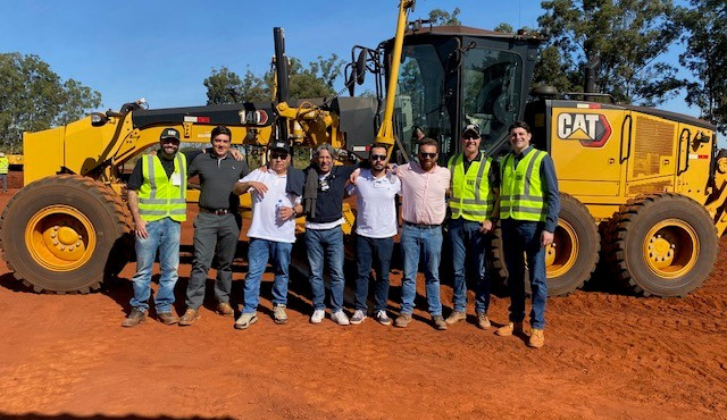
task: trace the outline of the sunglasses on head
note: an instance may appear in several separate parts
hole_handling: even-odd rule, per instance
[[[385,161],[386,159],[386,155],[383,155],[374,154],[370,155],[370,160],[375,161]]]
[[[433,153],[419,152],[419,156],[423,158],[425,158],[434,159],[437,155],[437,153],[435,152]]]
[[[273,160],[280,159],[278,160],[283,160],[287,159],[288,155],[287,153],[281,152],[272,152],[270,155],[270,159]]]

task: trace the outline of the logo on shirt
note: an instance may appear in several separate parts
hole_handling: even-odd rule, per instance
[[[557,119],[557,135],[562,140],[574,140],[578,141],[585,147],[603,147],[611,136],[612,130],[609,122],[605,115],[589,113],[561,113]]]

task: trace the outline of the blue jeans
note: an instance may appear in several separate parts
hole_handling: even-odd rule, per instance
[[[545,325],[545,310],[547,295],[547,281],[545,265],[545,251],[541,244],[541,235],[545,224],[538,222],[532,222],[503,219],[502,224],[503,243],[506,263],[509,274],[508,283],[511,297],[510,314],[510,322],[522,322],[525,317],[525,281],[524,276],[525,268],[523,255],[525,254],[529,270],[532,293],[532,309],[530,315],[531,328],[544,329]]]
[[[423,261],[423,267],[425,276],[428,307],[429,312],[433,316],[442,314],[442,309],[440,293],[439,267],[441,258],[442,238],[442,231],[441,226],[433,227],[417,227],[405,223],[402,229],[401,242],[403,265],[403,272],[401,295],[402,300],[401,312],[409,314],[413,312],[416,293],[416,278],[421,254]]]
[[[272,292],[274,304],[287,305],[287,299],[289,276],[289,269],[293,244],[289,243],[271,241],[258,238],[251,238],[248,252],[249,270],[244,283],[244,300],[243,313],[254,313],[259,305],[260,285],[262,275],[266,268],[269,258],[272,257],[272,265],[275,275]]]
[[[385,238],[371,238],[359,235],[357,239],[356,256],[357,254],[357,274],[355,308],[358,310],[367,311],[368,307],[367,300],[368,296],[370,271],[373,263],[376,275],[375,290],[375,301],[374,310],[377,312],[386,309],[389,290],[389,274],[392,254],[393,252],[393,237]]]
[[[150,284],[153,265],[158,249],[161,275],[159,289],[154,299],[157,313],[171,312],[173,303],[175,302],[174,289],[178,276],[181,224],[169,218],[165,218],[157,221],[147,222],[146,227],[148,234],[147,238],[136,237],[135,246],[137,261],[136,273],[132,279],[133,283],[134,295],[130,302],[131,306],[146,312],[149,308],[148,300],[151,294]]]
[[[2,188],[3,192],[7,192],[7,174],[0,174],[0,180],[2,184]]]
[[[232,214],[218,215],[200,212],[194,222],[194,257],[193,266],[187,289],[186,306],[192,309],[197,309],[203,304],[207,275],[216,252],[218,264],[217,273],[217,279],[215,283],[215,295],[219,303],[229,303],[232,281],[232,264],[240,235],[241,221],[239,214]]]
[[[344,252],[342,227],[338,226],[334,228],[323,230],[306,229],[305,236],[310,272],[309,280],[312,291],[313,305],[315,310],[325,309],[324,299],[325,295],[325,289],[323,275],[325,261],[328,261],[331,279],[330,304],[332,312],[342,311],[343,301],[343,294],[345,282],[343,272]]]
[[[453,305],[455,311],[466,312],[467,300],[467,285],[465,273],[475,278],[475,310],[479,313],[487,313],[490,301],[489,283],[489,277],[486,272],[485,264],[485,237],[479,230],[481,226],[479,222],[466,220],[462,218],[450,220],[449,227],[449,234],[452,246],[453,258]]]

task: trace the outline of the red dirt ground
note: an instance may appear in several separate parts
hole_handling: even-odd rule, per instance
[[[548,301],[546,346],[538,351],[527,347],[523,338],[501,338],[473,326],[474,310],[470,304],[468,322],[441,332],[430,328],[421,289],[414,323],[403,330],[378,325],[370,319],[357,327],[339,327],[328,319],[318,327],[308,323],[309,289],[305,281],[296,280],[291,287],[288,325],[276,326],[271,319],[269,272],[262,288],[261,320],[247,331],[234,331],[232,319],[215,315],[213,297],[208,295],[202,318],[190,328],[167,327],[152,318],[138,328],[121,329],[131,292],[132,265],[127,266],[118,282],[108,285],[103,292],[89,295],[35,295],[16,281],[0,261],[0,397],[0,418],[244,419],[467,418],[528,419],[727,419],[727,325],[724,321],[727,304],[727,241],[720,241],[720,263],[704,287],[684,299],[637,298],[609,285],[607,277],[592,281],[588,290]],[[190,271],[191,222],[184,224],[183,257],[177,293],[179,312],[183,309],[183,293]],[[498,325],[507,320],[507,298],[493,296],[490,317]],[[235,265],[235,297],[239,303],[246,266],[241,258]],[[392,279],[391,310],[397,310],[399,273]],[[451,307],[451,289],[446,278],[442,289],[446,315]],[[5,205],[11,195],[0,195],[0,208]]]

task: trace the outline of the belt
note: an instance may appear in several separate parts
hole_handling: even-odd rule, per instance
[[[437,228],[441,227],[441,224],[419,224],[406,221],[404,221],[404,225],[425,229],[430,229]]]
[[[200,212],[212,214],[217,215],[225,215],[231,213],[231,209],[211,209],[203,207],[200,207]]]

